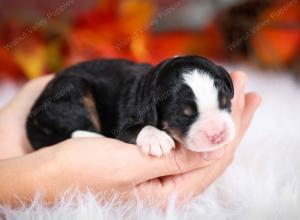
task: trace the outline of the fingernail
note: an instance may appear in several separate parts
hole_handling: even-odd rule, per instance
[[[203,159],[207,161],[216,160],[217,160],[223,157],[225,151],[224,147],[223,147],[219,149],[214,151],[208,152],[204,152],[203,155]]]

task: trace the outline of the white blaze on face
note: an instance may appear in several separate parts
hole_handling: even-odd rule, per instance
[[[199,72],[198,70],[194,70],[188,73],[187,73],[183,76],[184,80],[184,81],[192,90],[196,98],[196,102],[198,109],[199,112],[206,112],[219,109],[218,108],[218,92],[214,84],[214,80],[207,74],[203,72]]]
[[[199,115],[195,122],[191,126],[187,135],[184,141],[187,148],[191,149],[191,150],[200,152],[207,151],[211,151],[223,146],[233,139],[235,131],[233,121],[230,115],[227,111],[221,110],[219,108],[218,94],[218,90],[214,83],[214,79],[210,77],[207,73],[195,69],[183,75],[184,83],[190,87],[194,94],[197,107]]]

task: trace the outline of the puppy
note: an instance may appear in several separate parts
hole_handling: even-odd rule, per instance
[[[155,66],[147,64],[142,64],[120,59],[90,61],[76,65],[62,71],[49,83],[32,108],[26,124],[28,138],[35,149],[52,145],[72,137],[96,137],[102,135],[138,145],[145,153],[156,156],[160,156],[169,153],[175,146],[175,141],[180,143],[187,148],[197,152],[212,151],[223,146],[233,139],[235,132],[235,127],[230,114],[231,110],[231,100],[234,94],[232,81],[227,71],[223,68],[202,57],[196,56],[185,56],[168,59]]]

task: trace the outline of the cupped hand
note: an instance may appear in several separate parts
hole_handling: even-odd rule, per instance
[[[233,81],[235,93],[233,100],[232,111],[232,116],[234,120],[236,128],[236,135],[233,141],[223,148],[207,155],[203,154],[201,159],[197,162],[192,159],[192,161],[199,165],[203,162],[203,159],[215,159],[219,156],[217,160],[208,166],[204,166],[194,169],[185,169],[185,172],[180,172],[176,175],[171,175],[161,178],[152,179],[147,182],[144,182],[137,186],[137,190],[142,197],[148,197],[151,195],[151,200],[160,199],[155,202],[161,201],[165,204],[170,195],[175,195],[177,199],[177,204],[181,204],[192,198],[203,191],[220,176],[231,163],[233,161],[235,152],[243,137],[249,125],[256,110],[261,103],[261,99],[259,95],[253,92],[245,94],[245,85],[247,78],[243,72],[233,72],[231,75]],[[177,151],[181,151],[179,155],[185,154],[185,148],[178,148]],[[189,164],[190,158],[187,157],[181,164]],[[176,160],[176,150],[173,154]],[[195,152],[192,156],[196,156]]]
[[[245,87],[246,75],[240,72],[232,73],[235,91],[232,113],[236,126],[237,133],[235,139],[223,149],[209,153],[198,153],[192,152],[181,146],[177,148],[169,154],[159,158],[144,155],[137,146],[121,142],[117,140],[106,138],[86,138],[70,139],[53,146],[49,147],[52,160],[50,167],[41,166],[34,170],[32,175],[38,174],[39,178],[35,182],[33,188],[45,192],[48,200],[53,200],[61,193],[70,188],[75,187],[83,190],[87,188],[96,192],[119,192],[127,199],[138,196],[142,199],[166,204],[167,199],[172,195],[176,194],[178,201],[186,201],[206,189],[216,178],[220,176],[233,159],[235,150],[242,138],[260,101],[259,95],[252,93],[245,94]],[[0,138],[5,140],[0,149],[0,156],[12,157],[21,156],[32,151],[25,134],[25,120],[34,101],[47,83],[54,76],[48,76],[30,82],[11,103],[0,112]]]
[[[40,94],[46,85],[53,77],[53,75],[49,75],[27,82],[21,90],[11,102],[7,104],[4,108],[0,109],[0,138],[1,142],[0,151],[0,159],[10,158],[14,157],[21,156],[27,153],[32,152],[32,148],[29,143],[27,137],[26,138],[25,125],[26,119],[28,115],[33,104]]]

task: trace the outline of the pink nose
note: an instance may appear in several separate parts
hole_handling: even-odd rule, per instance
[[[202,120],[198,122],[195,126],[193,131],[189,137],[188,142],[189,148],[194,150],[197,151],[203,150],[208,150],[217,146],[221,146],[222,144],[226,142],[229,137],[230,133],[230,128],[227,123],[222,116],[223,115],[218,114],[214,114],[214,115],[203,117]]]
[[[206,148],[209,148],[214,147],[225,142],[227,140],[228,136],[228,129],[224,126],[216,128],[217,127],[213,126],[214,129],[198,130],[198,132],[191,138],[192,144],[196,146],[196,148],[199,148],[199,146]]]
[[[207,133],[206,132],[206,137],[209,143],[210,141],[211,145],[216,145],[221,143],[224,142],[225,138],[226,138],[226,134],[225,129],[220,130],[222,131],[218,131],[211,134]]]

